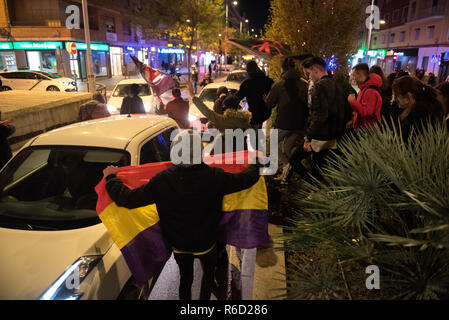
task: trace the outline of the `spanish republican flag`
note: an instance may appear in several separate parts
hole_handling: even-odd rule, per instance
[[[98,215],[110,234],[113,240],[120,249],[133,275],[138,282],[143,284],[153,277],[157,272],[161,270],[172,254],[172,249],[165,239],[159,224],[159,217],[155,204],[130,210],[116,205],[109,196],[106,189],[106,182],[104,178],[95,188],[98,195],[97,210]],[[236,247],[248,249],[257,247],[268,241],[268,218],[267,214],[268,206],[267,192],[264,177],[259,180],[253,187],[224,197],[222,206],[223,216],[220,225],[219,239],[225,243]],[[134,167],[124,167],[119,169],[118,177],[123,181],[125,185],[132,189],[147,183],[154,175],[172,166],[171,162],[150,164]],[[216,165],[211,163],[211,159],[205,163],[215,167],[219,167],[228,172],[235,173],[242,172],[248,165],[235,163],[248,163],[246,153],[234,154],[234,164],[229,165]]]

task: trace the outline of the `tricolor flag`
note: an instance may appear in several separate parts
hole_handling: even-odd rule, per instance
[[[106,190],[106,182],[104,178],[95,188],[98,195],[97,210],[98,215],[122,253],[132,274],[139,283],[144,283],[160,271],[171,256],[172,249],[165,239],[159,224],[159,217],[155,204],[130,210],[116,205],[109,196]],[[265,181],[263,176],[253,187],[224,197],[222,206],[223,216],[220,225],[219,239],[225,243],[236,247],[248,249],[257,247],[268,241],[268,201]],[[118,177],[131,189],[136,188],[148,182],[154,175],[172,166],[171,162],[150,164],[134,167],[124,167],[119,169]],[[246,169],[247,165],[243,164],[221,165],[210,164],[228,172],[237,173]],[[234,159],[241,158],[238,154]],[[244,158],[248,159],[245,153]]]
[[[171,76],[167,75],[156,69],[154,69],[144,64],[140,61],[136,57],[131,55],[131,59],[133,60],[142,76],[153,89],[158,97],[160,96],[169,90],[175,87],[175,83]]]

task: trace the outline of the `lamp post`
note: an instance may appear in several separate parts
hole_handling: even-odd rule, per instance
[[[227,49],[228,33],[228,29],[227,31],[228,25],[229,9],[228,0],[225,0],[226,8],[226,16],[225,33],[225,69],[227,72],[227,65],[228,61],[227,56]],[[238,1],[233,1],[233,5],[236,6],[238,5]]]
[[[92,57],[90,45],[90,31],[89,24],[88,11],[87,0],[82,0],[83,17],[84,23],[84,28],[86,44],[86,64],[88,84],[88,91],[91,92],[95,92],[96,90],[95,78],[92,71]]]

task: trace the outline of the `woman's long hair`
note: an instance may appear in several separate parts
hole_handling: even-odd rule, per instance
[[[435,119],[443,119],[446,113],[445,109],[438,91],[422,82],[416,78],[409,76],[404,76],[394,81],[393,86],[393,92],[395,96],[405,96],[410,92],[416,102],[413,106],[407,107],[401,115],[401,120],[405,120],[410,114],[416,114],[422,116],[429,116]]]

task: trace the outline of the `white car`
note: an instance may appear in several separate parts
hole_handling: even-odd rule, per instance
[[[240,87],[240,84],[235,82],[222,82],[220,83],[212,83],[204,87],[201,91],[199,95],[199,99],[203,101],[209,109],[213,110],[215,99],[216,101],[218,88],[223,87],[227,88],[231,94],[237,93]],[[194,121],[205,118],[204,116],[192,102],[189,109],[189,121]],[[244,109],[245,103],[243,101],[241,104]]]
[[[2,82],[3,90],[22,90],[45,91],[54,91],[71,92],[76,91],[74,80],[70,78],[57,76],[58,75],[42,71],[11,71],[9,72],[0,72],[0,78]]]
[[[144,79],[127,79],[119,82],[115,87],[109,99],[107,104],[108,110],[111,114],[119,114],[122,104],[123,99],[127,96],[129,90],[132,84],[137,84],[139,87],[139,96],[143,101],[146,112],[154,114],[159,102],[158,98],[152,89]]]
[[[51,131],[30,140],[0,171],[0,300],[7,299],[119,299],[134,297],[148,298],[149,284],[140,289],[134,284],[128,267],[120,251],[97,216],[96,209],[97,197],[93,189],[103,177],[102,171],[109,165],[123,166],[170,161],[170,133],[179,127],[171,118],[149,115],[119,116],[78,123]],[[74,277],[76,270],[80,270],[78,291],[69,285]]]
[[[239,69],[237,70],[233,70],[232,73],[231,71],[227,77],[226,82],[235,82],[241,84],[244,80],[248,78],[248,74],[245,70]]]

